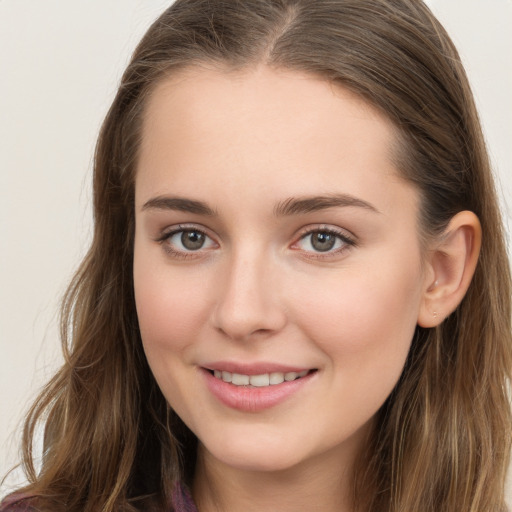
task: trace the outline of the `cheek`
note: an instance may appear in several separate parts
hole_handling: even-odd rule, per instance
[[[302,325],[309,335],[331,358],[334,366],[350,367],[350,371],[363,371],[370,377],[376,367],[381,374],[388,370],[394,374],[400,372],[408,352],[416,326],[421,294],[421,273],[416,260],[404,264],[388,262],[383,257],[378,265],[364,265],[363,269],[357,268],[344,270],[324,284],[321,290],[307,294],[296,291],[296,294],[306,297],[298,311],[297,317],[302,319]],[[310,291],[312,286],[306,286]]]
[[[333,427],[324,427],[330,432],[337,425],[345,425],[348,431],[354,431],[369,420],[379,409],[392,391],[401,375],[415,330],[420,293],[419,278],[415,268],[392,271],[389,266],[385,276],[376,271],[344,273],[342,281],[333,280],[321,293],[311,294],[297,313],[302,319],[302,329],[328,357],[327,373],[331,375],[332,397],[328,405],[336,417],[332,422]]]
[[[186,279],[180,278],[168,265],[162,264],[162,258],[157,255],[155,264],[141,251],[136,250],[134,257],[134,288],[138,319],[144,351],[152,373],[166,399],[175,410],[183,412],[179,415],[187,419],[186,399],[194,392],[189,383],[193,381],[192,368],[186,363],[192,360],[192,341],[205,323],[202,305],[205,301],[205,293],[198,293],[200,280],[191,276]],[[188,418],[189,425],[194,423]]]
[[[145,254],[143,249],[137,251],[137,245],[134,257],[134,284],[135,298],[141,336],[147,356],[150,362],[164,354],[181,353],[186,351],[190,340],[205,324],[205,306],[207,299],[203,284],[204,280],[200,273],[177,272],[171,267],[160,260],[166,256]],[[151,258],[158,260],[154,265]]]
[[[188,331],[190,320],[186,314],[189,310],[186,294],[178,298],[173,290],[165,287],[165,283],[160,280],[156,283],[151,279],[145,279],[135,285],[135,297],[141,336],[145,347],[163,345],[178,351],[184,348],[186,344],[186,339],[183,335]]]

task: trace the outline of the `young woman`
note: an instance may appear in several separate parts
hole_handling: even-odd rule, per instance
[[[30,484],[7,500],[2,511],[250,511],[271,510],[473,512],[505,510],[503,491],[510,447],[510,409],[507,392],[511,365],[511,282],[499,210],[480,127],[468,83],[453,44],[427,8],[418,0],[178,0],[150,28],[132,58],[102,129],[97,147],[94,177],[95,232],[92,247],[70,287],[63,309],[65,364],[29,411],[24,434],[25,464]],[[40,421],[44,422],[44,451],[41,471],[34,471],[31,440]]]

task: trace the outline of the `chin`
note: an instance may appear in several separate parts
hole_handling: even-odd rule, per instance
[[[276,472],[289,469],[297,465],[309,455],[305,453],[304,448],[300,450],[300,446],[296,446],[289,443],[284,443],[283,440],[275,437],[271,440],[253,439],[246,437],[242,439],[233,439],[233,437],[226,436],[223,442],[213,442],[203,446],[204,453],[226,466],[240,471],[263,472]]]

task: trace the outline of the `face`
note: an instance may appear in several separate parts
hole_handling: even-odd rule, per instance
[[[398,176],[392,160],[394,127],[376,111],[349,92],[304,74],[260,68],[241,73],[196,68],[159,84],[148,103],[136,180],[136,223],[134,273],[136,303],[144,349],[152,372],[167,400],[195,434],[206,457],[226,467],[266,471],[286,469],[313,461],[342,457],[356,450],[368,425],[397,382],[406,360],[425,289],[417,223],[418,193]]]

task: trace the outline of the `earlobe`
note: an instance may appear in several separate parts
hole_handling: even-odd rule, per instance
[[[427,263],[429,267],[425,280],[425,288],[418,318],[418,325],[425,327],[434,327],[438,325],[457,308],[467,291],[476,268],[481,245],[481,227],[478,217],[471,211],[462,211],[455,215],[451,220],[445,231],[429,252]]]

